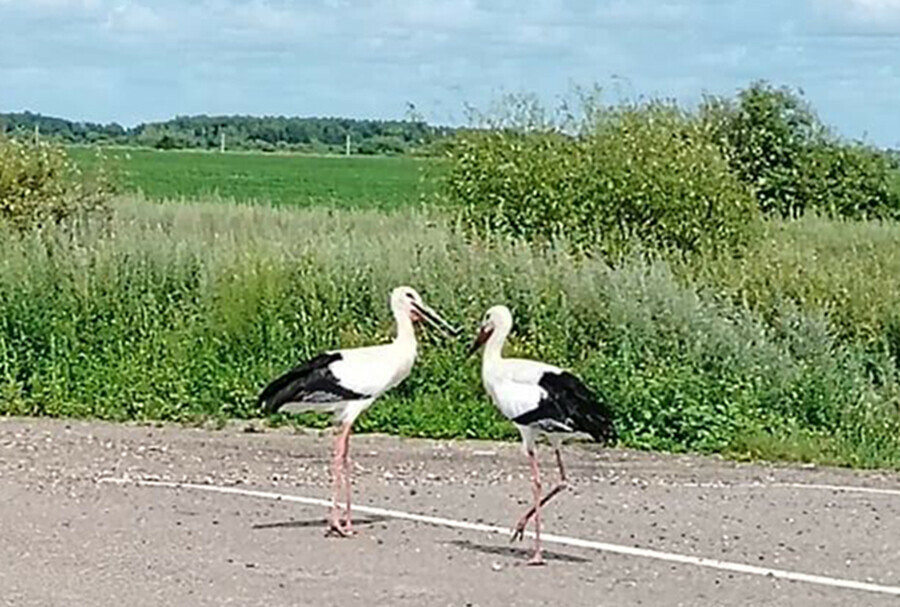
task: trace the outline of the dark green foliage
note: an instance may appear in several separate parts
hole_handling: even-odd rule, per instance
[[[77,143],[88,144],[101,143],[107,141],[119,141],[128,133],[122,126],[116,123],[112,123],[105,125],[88,122],[76,122],[26,111],[21,113],[0,113],[0,133],[9,134],[26,135],[30,136],[37,130],[42,136],[49,137],[60,143]]]
[[[161,149],[219,149],[224,134],[227,150],[294,151],[324,153],[343,153],[349,135],[353,154],[399,154],[428,149],[430,145],[452,132],[449,128],[429,125],[420,120],[358,120],[342,118],[308,118],[273,116],[182,116],[163,122],[141,124],[127,129],[115,123],[105,125],[72,121],[26,112],[0,114],[0,132],[16,132],[31,134],[37,127],[42,136],[67,144],[113,144],[139,146]]]
[[[811,167],[804,183],[810,202],[809,209],[829,217],[843,217],[852,219],[871,218],[881,218],[900,219],[900,193],[893,183],[900,170],[900,164],[884,153],[865,145],[830,142],[816,147],[811,154]]]
[[[275,376],[322,349],[362,345],[390,338],[387,292],[398,284],[413,284],[441,313],[472,330],[488,306],[505,302],[515,313],[516,326],[506,354],[540,358],[570,368],[611,405],[621,443],[627,446],[900,468],[900,229],[892,218],[900,191],[897,159],[872,148],[833,139],[794,93],[754,84],[733,103],[709,99],[696,115],[659,102],[613,108],[590,105],[580,121],[562,120],[555,129],[530,98],[515,104],[495,129],[461,132],[449,149],[451,164],[400,159],[347,159],[141,151],[121,159],[126,184],[153,197],[178,198],[213,192],[227,198],[336,206],[400,207],[432,193],[418,181],[420,169],[449,174],[444,182],[458,220],[484,237],[468,240],[447,227],[441,215],[321,209],[296,211],[228,205],[156,205],[125,199],[111,219],[48,225],[43,231],[0,231],[0,413],[182,420],[256,416],[257,391]],[[437,437],[512,438],[516,432],[488,403],[480,385],[478,362],[463,355],[470,336],[451,341],[425,333],[413,375],[359,419],[358,429]],[[322,416],[302,416],[303,423],[325,426]],[[174,130],[164,145],[187,145]],[[397,134],[372,137],[389,147]],[[787,221],[810,211],[819,216]]]
[[[607,109],[592,109],[579,136],[566,135],[553,128],[474,130],[458,134],[450,153],[450,169],[443,184],[449,203],[460,208],[461,222],[468,228],[482,234],[501,234],[533,240],[550,240],[563,238],[582,247],[599,247],[610,253],[620,254],[636,241],[658,249],[689,253],[698,251],[729,250],[744,243],[752,233],[756,218],[755,204],[747,189],[735,176],[699,121],[670,104],[653,103]]]
[[[869,217],[896,217],[900,211],[900,193],[892,184],[900,164],[888,154],[862,144],[844,142],[831,135],[802,97],[788,88],[776,88],[759,81],[739,93],[735,101],[718,98],[708,98],[701,108],[700,115],[740,178],[752,188],[763,212],[793,218],[810,211],[834,217],[862,218]]]

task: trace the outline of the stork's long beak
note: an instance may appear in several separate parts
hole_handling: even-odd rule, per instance
[[[460,329],[455,328],[438,314],[435,310],[423,303],[412,302],[412,307],[415,312],[430,324],[445,333],[454,336],[460,334]]]
[[[470,347],[468,352],[468,356],[470,356],[476,352],[487,340],[490,336],[493,330],[482,325],[479,332],[474,341]]]

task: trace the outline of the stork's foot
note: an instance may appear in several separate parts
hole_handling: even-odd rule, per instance
[[[346,535],[350,536],[357,535],[358,531],[354,528],[351,521],[349,517],[347,517],[342,520],[341,525],[343,530]]]
[[[547,563],[543,559],[541,552],[536,552],[526,563],[527,566],[543,566]]]
[[[326,537],[332,537],[345,538],[352,537],[356,532],[349,523],[345,524],[340,521],[331,520],[325,534]]]

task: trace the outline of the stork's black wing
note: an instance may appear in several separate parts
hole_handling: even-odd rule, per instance
[[[536,424],[549,431],[558,430],[578,431],[590,434],[595,440],[605,442],[616,438],[611,409],[605,401],[597,398],[577,377],[568,372],[563,371],[558,373],[544,373],[538,382],[548,395],[539,402],[539,406],[515,418],[514,422],[523,425]]]
[[[267,385],[259,396],[259,406],[267,413],[274,413],[282,406],[289,403],[309,404],[313,408],[318,405],[322,405],[366,398],[366,395],[360,394],[341,385],[338,379],[330,369],[330,365],[342,359],[342,355],[337,352],[322,354],[290,370]]]

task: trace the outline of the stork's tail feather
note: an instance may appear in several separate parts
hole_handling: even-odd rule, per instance
[[[257,399],[258,406],[261,412],[265,415],[270,415],[276,413],[299,413],[311,411],[327,412],[334,411],[339,403],[335,402],[312,402],[298,399],[303,396],[294,396],[287,392],[274,388],[270,394],[265,394],[266,390],[273,384],[270,384]]]
[[[579,419],[577,421],[587,433],[591,435],[596,441],[605,443],[614,441],[616,438],[616,433],[612,418],[608,413],[601,415],[595,413],[591,413],[585,415]],[[595,401],[598,405],[601,401]]]
[[[287,373],[267,384],[258,397],[257,405],[263,414],[271,414],[276,413],[281,403],[277,397],[278,393],[284,388]]]
[[[542,385],[546,382],[545,389],[558,395],[558,401],[567,409],[566,413],[574,422],[578,430],[586,433],[599,442],[610,442],[616,439],[616,433],[613,419],[613,412],[605,399],[599,398],[575,376],[567,372],[545,375],[542,381]]]
[[[365,397],[340,385],[329,369],[329,365],[341,359],[341,353],[324,353],[294,368],[275,379],[263,389],[258,399],[258,405],[264,413],[269,414],[281,411],[290,412],[299,412],[311,410],[327,411],[332,410],[342,401],[358,399]]]

